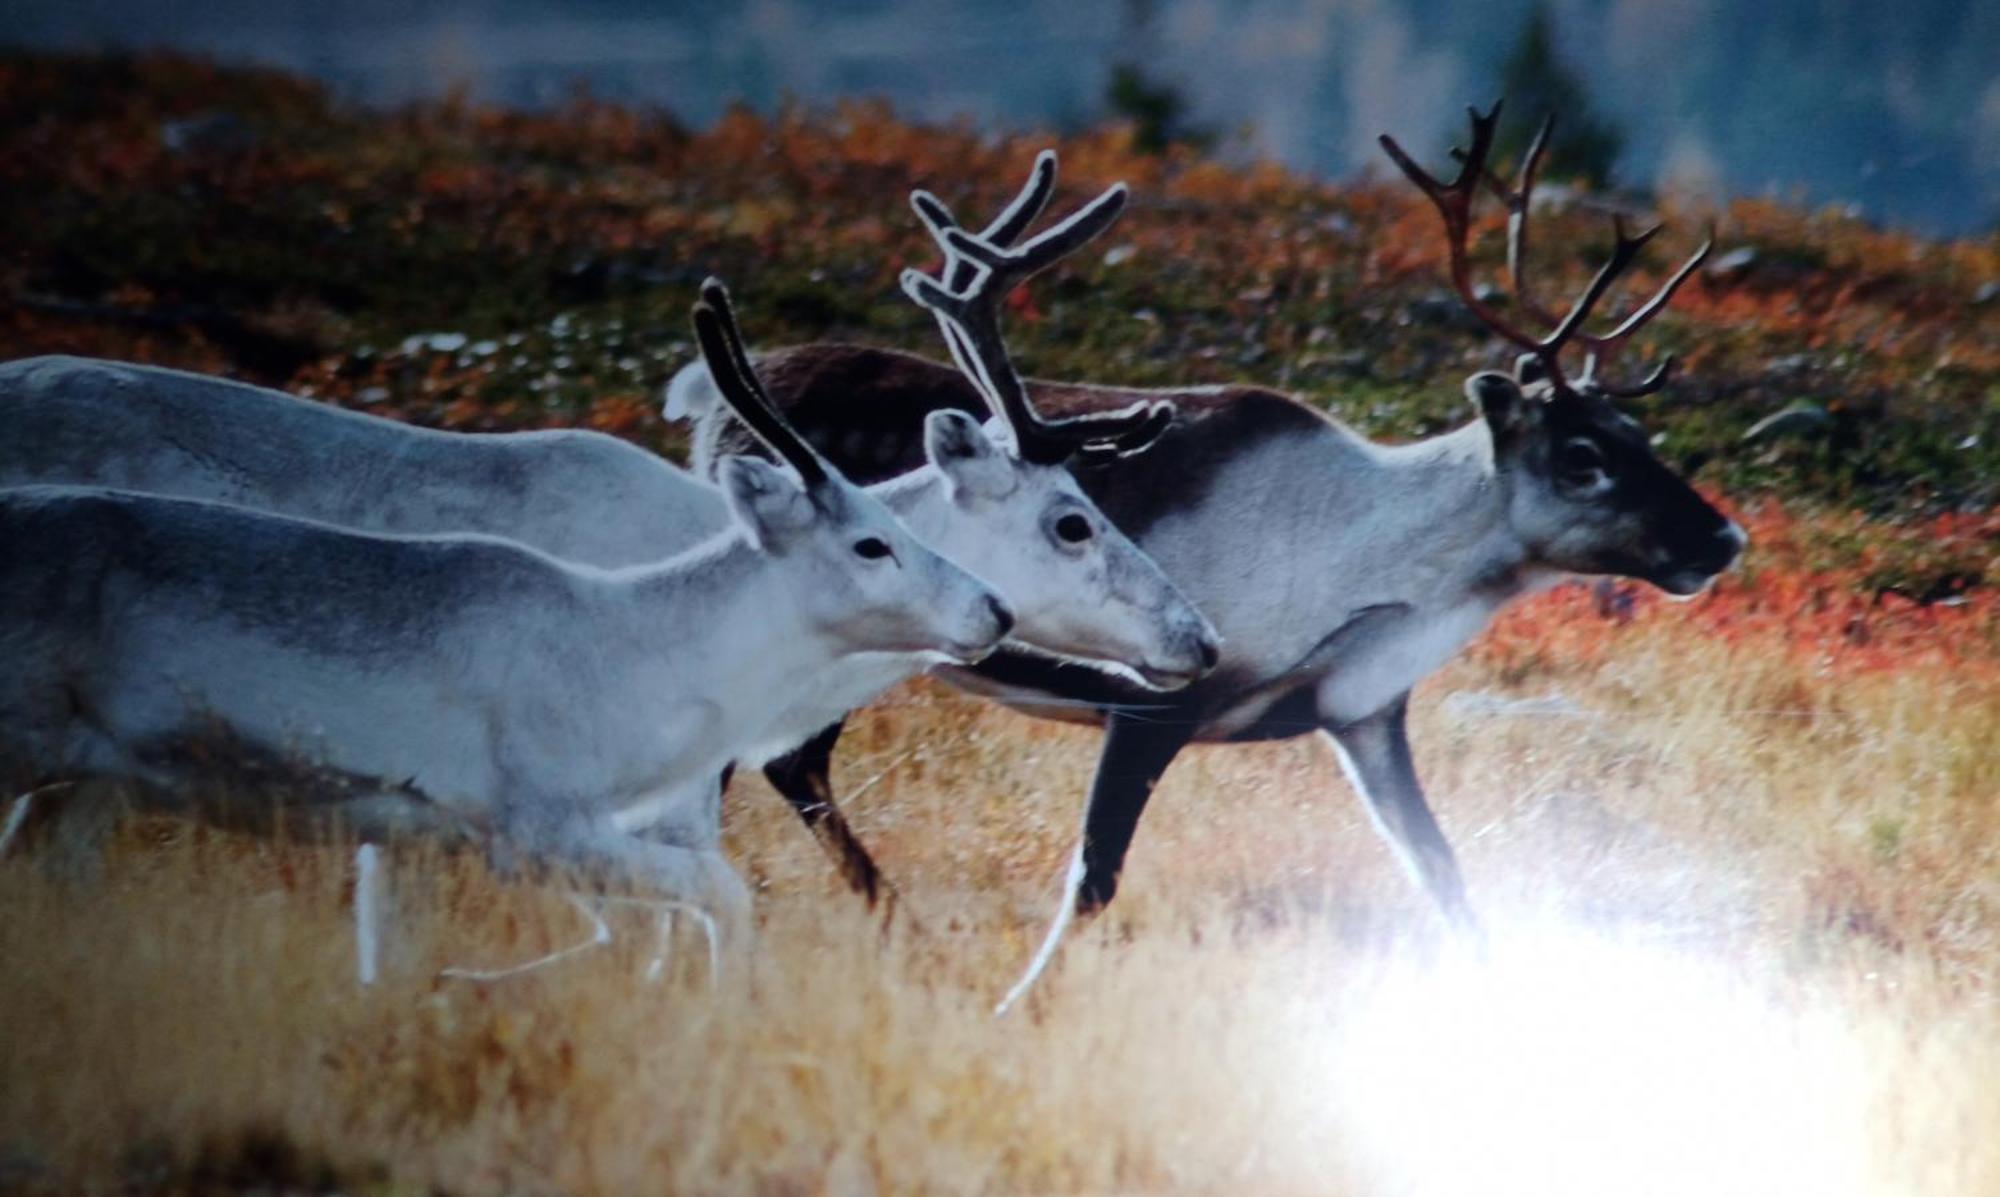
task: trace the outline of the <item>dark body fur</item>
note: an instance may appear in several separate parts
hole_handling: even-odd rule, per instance
[[[1409,613],[1400,603],[1362,603],[1318,640],[1302,643],[1295,657],[1274,667],[1233,660],[1226,641],[1221,666],[1182,691],[1162,693],[1081,665],[1004,649],[976,666],[947,671],[954,683],[1042,717],[1111,726],[1085,827],[1086,876],[1077,897],[1079,910],[1093,912],[1111,899],[1132,832],[1155,783],[1182,746],[1191,741],[1235,742],[1282,739],[1329,729],[1315,687],[1365,635]],[[852,475],[873,480],[908,469],[921,451],[917,433],[926,412],[944,406],[984,416],[984,402],[958,369],[914,355],[853,346],[813,345],[766,354],[758,364],[773,396],[804,436]],[[1143,549],[1156,523],[1211,499],[1226,467],[1264,443],[1331,432],[1332,420],[1270,389],[1240,386],[1172,393],[1178,411],[1173,425],[1143,453],[1073,470],[1086,493]],[[765,773],[807,821],[856,890],[870,896],[891,891],[830,800],[825,774],[838,725],[802,753],[773,762]],[[1030,395],[1037,410],[1050,417],[1119,409],[1158,394],[1131,389],[1030,380]],[[1419,796],[1408,820],[1441,875],[1429,884],[1449,910],[1462,908],[1454,863]],[[747,433],[734,421],[710,420],[700,425],[697,458],[756,450]],[[1246,552],[1238,566],[1220,562],[1212,572],[1255,571],[1256,546],[1236,545]],[[1400,695],[1381,714],[1400,726],[1403,707]],[[1022,691],[1049,694],[1047,704]]]
[[[1315,732],[1327,735],[1385,839],[1452,920],[1472,925],[1455,857],[1424,797],[1406,737],[1409,691],[1515,597],[1567,573],[1639,576],[1675,593],[1690,594],[1734,560],[1742,533],[1651,454],[1642,430],[1598,394],[1551,393],[1512,376],[1484,372],[1466,383],[1481,420],[1408,446],[1377,446],[1310,406],[1265,388],[1235,386],[1155,391],[1029,380],[1029,401],[1047,419],[1094,413],[1167,397],[1177,409],[1173,424],[1148,448],[1125,456],[1079,455],[1070,465],[1084,490],[1207,614],[1225,638],[1219,667],[1184,690],[1164,694],[1082,667],[1008,651],[947,674],[955,684],[1033,714],[1108,727],[1071,877],[1075,911],[1087,915],[1109,902],[1139,818],[1159,777],[1186,743],[1274,740]],[[976,391],[953,367],[905,353],[851,346],[808,344],[762,358],[772,395],[806,437],[854,475],[872,480],[911,465],[923,414],[939,406],[980,413]],[[862,847],[839,823],[822,776],[837,728],[815,740],[812,755],[766,769],[865,894],[883,889]],[[706,419],[699,430],[698,460],[752,447],[727,420]]]
[[[851,476],[874,482],[905,472],[922,462],[921,425],[927,412],[946,407],[985,417],[988,408],[963,374],[950,365],[895,351],[830,344],[776,352],[759,358],[759,369],[773,395],[802,434]],[[1239,386],[1175,394],[1176,422],[1142,454],[1074,472],[1085,492],[1121,530],[1140,542],[1162,514],[1200,505],[1229,461],[1263,441],[1326,427],[1328,418],[1277,392]],[[1167,695],[1086,666],[1004,649],[979,665],[952,673],[1048,691],[1087,704],[1029,708],[1051,717],[1099,724],[1110,707],[1144,709],[1150,717],[1196,724],[1196,739],[1236,740],[1285,738],[1318,728],[1274,711],[1272,726],[1218,733],[1204,718],[1240,701],[1248,689],[1310,685],[1311,677],[1254,677],[1229,662],[1185,689]],[[1153,392],[1030,380],[1030,394],[1037,409],[1049,418],[1118,409],[1155,396]],[[753,437],[736,421],[707,421],[700,428],[703,459],[760,451]]]

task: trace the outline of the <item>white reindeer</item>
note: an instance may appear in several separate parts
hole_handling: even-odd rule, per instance
[[[0,447],[0,487],[42,482],[90,483],[225,501],[367,530],[415,532],[486,531],[521,541],[561,558],[609,566],[659,559],[728,524],[727,510],[715,488],[615,438],[580,431],[474,435],[428,431],[219,379],[151,368],[68,358],[41,358],[0,365],[0,418],[18,435]],[[1128,451],[1166,427],[1172,408],[1155,402],[1053,432],[1042,422],[1022,425],[1004,400],[984,391],[999,432],[990,438],[967,412],[937,412],[920,420],[923,465],[870,489],[921,539],[996,588],[1017,615],[1015,644],[1059,660],[1129,671],[1151,688],[1177,689],[1204,673],[1220,655],[1214,630],[1147,557],[1098,512],[1066,469],[1028,456],[1061,439],[1062,453]],[[850,655],[788,689],[797,698],[741,756],[745,763],[763,766],[895,683],[934,663],[935,657]],[[884,884],[833,805],[789,768],[766,772],[856,884],[874,897]],[[1098,235],[1119,213],[1126,195],[1115,187],[1036,241],[1037,261],[1053,261]]]
[[[912,270],[904,273],[904,291],[936,315],[948,346],[983,409],[992,411],[1006,433],[1015,488],[1029,482],[1062,495],[1060,503],[1021,512],[1057,545],[1066,561],[1045,579],[1041,605],[1002,588],[1025,612],[1017,646],[1057,671],[1076,672],[1077,652],[1032,652],[1063,639],[1025,634],[1031,620],[1052,618],[1062,596],[1109,594],[1115,604],[1167,590],[1182,602],[1170,583],[1096,508],[1079,504],[1081,492],[1064,464],[1073,459],[1108,460],[1145,450],[1173,421],[1173,405],[1155,399],[1062,422],[1043,419],[1027,404],[997,328],[997,305],[1016,284],[1069,255],[1101,233],[1122,210],[1127,190],[1118,184],[1015,251],[1002,266],[963,273],[955,290]],[[827,764],[848,712],[894,681],[914,674],[923,662],[880,658],[876,676],[850,670],[849,684],[809,694],[783,715],[765,751],[746,757],[794,807],[851,884],[871,905],[892,890],[832,799]],[[712,473],[717,458],[711,443],[721,406],[708,363],[679,373],[668,391],[667,414],[696,420],[695,468]],[[1145,692],[1178,690],[1215,665],[1220,647],[1212,627],[1190,608],[1182,623],[1180,667],[1164,668],[1157,658],[1133,668]],[[913,427],[909,405],[892,403],[868,413],[856,429],[879,451],[903,458],[902,436]],[[1053,185],[1054,158],[1046,154],[1037,161],[1035,181],[1014,207],[1039,213]],[[938,409],[917,415],[913,424],[930,441],[940,416],[967,413]],[[869,388],[866,378],[822,379],[827,385]],[[933,542],[954,552],[961,540],[941,534]],[[924,510],[914,505],[897,507],[907,520]],[[739,359],[739,374],[751,371],[747,360]],[[914,522],[927,536],[933,525]]]
[[[729,512],[714,485],[615,437],[578,429],[475,435],[425,429],[212,376],[127,363],[50,355],[0,364],[0,418],[11,434],[0,446],[0,488],[41,484],[90,485],[230,503],[365,531],[418,534],[480,532],[515,540],[567,561],[610,568],[661,561],[730,527]],[[1184,684],[1202,671],[1203,642],[1213,631],[1147,560],[1097,513],[1069,474],[1023,460],[1013,452],[1011,431],[995,439],[965,413],[948,412],[924,428],[923,464],[872,491],[925,540],[1000,590],[1021,617],[1015,636],[1025,647],[1128,669],[1162,689]],[[1107,223],[1117,206],[1108,203],[1077,215],[1079,241]],[[1131,438],[1133,427],[1104,425],[1093,436]],[[1137,423],[1154,430],[1168,414],[1152,406]]]
[[[306,823],[330,812],[368,838],[404,830],[473,835],[534,859],[587,868],[613,886],[713,904],[740,923],[747,898],[717,849],[714,813],[689,802],[768,719],[775,695],[850,653],[935,653],[966,663],[988,654],[1011,628],[1012,614],[988,588],[917,541],[876,499],[847,482],[717,363],[729,401],[798,475],[751,457],[723,463],[721,488],[740,527],[663,563],[612,570],[568,564],[514,542],[483,536],[374,535],[223,504],[105,489],[26,486],[0,496],[0,776],[29,785],[98,775],[138,781],[152,801],[182,803],[192,780],[217,773],[284,778],[285,818]],[[694,311],[698,339],[714,363],[731,353],[726,297],[715,287]],[[234,806],[199,812],[218,819],[255,819],[273,813],[239,794]],[[628,834],[661,823],[672,829],[665,843]]]
[[[1385,138],[1390,154],[1434,201],[1446,222],[1455,290],[1492,330],[1528,351],[1513,375],[1482,371],[1465,384],[1480,419],[1445,435],[1397,447],[1373,444],[1308,404],[1266,389],[1241,386],[1152,391],[1052,382],[1025,383],[1020,402],[1072,417],[1164,398],[1177,405],[1177,421],[1151,448],[1077,472],[1087,493],[1199,603],[1227,639],[1223,661],[1207,678],[1170,696],[1146,695],[1099,675],[1060,670],[1004,650],[975,668],[948,672],[956,683],[1034,714],[1103,724],[1108,731],[1058,917],[1013,1001],[1049,959],[1072,916],[1090,916],[1110,902],[1138,821],[1159,778],[1187,743],[1327,735],[1380,830],[1409,870],[1458,925],[1474,924],[1456,860],[1422,793],[1405,728],[1409,691],[1514,599],[1570,574],[1630,575],[1677,595],[1693,595],[1737,558],[1746,536],[1654,456],[1644,431],[1609,400],[1659,389],[1670,361],[1636,387],[1617,389],[1599,378],[1599,365],[1661,307],[1707,253],[1706,244],[1647,302],[1605,335],[1581,330],[1592,310],[1648,237],[1619,236],[1614,254],[1572,309],[1559,319],[1532,300],[1521,279],[1529,189],[1544,134],[1526,160],[1518,193],[1494,178],[1485,165],[1498,113],[1474,115],[1472,144],[1454,183],[1432,180]],[[975,408],[978,398],[950,367],[888,350],[811,344],[765,355],[758,367],[793,424],[864,477],[907,459],[908,428],[878,433],[882,411],[900,411],[912,423],[931,410]],[[1532,336],[1479,300],[1470,281],[1466,242],[1474,193],[1484,179],[1512,208],[1510,259],[1521,308],[1553,330]],[[980,238],[964,232],[934,199],[918,204],[959,272],[1005,268],[1007,243],[1034,218],[1037,182]],[[700,435],[708,446],[733,447],[742,435],[719,416]],[[1575,342],[1589,349],[1587,368],[1572,381],[1557,360]],[[829,745],[799,767],[824,772]]]
[[[145,365],[48,355],[0,364],[0,415],[10,433],[0,444],[0,488],[35,484],[90,485],[230,503],[365,531],[414,534],[483,533],[515,540],[573,563],[609,568],[658,563],[730,527],[730,517],[713,487],[697,483],[651,454],[618,438],[583,430],[546,430],[499,434],[455,433],[421,428],[220,378]]]

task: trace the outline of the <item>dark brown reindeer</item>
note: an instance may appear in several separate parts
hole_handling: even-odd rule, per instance
[[[1464,384],[1479,418],[1455,431],[1410,444],[1376,445],[1302,401],[1251,385],[1159,391],[1053,382],[1026,383],[1031,408],[1059,419],[1170,398],[1178,417],[1144,452],[1092,454],[1078,476],[1086,491],[1202,608],[1224,636],[1224,659],[1210,676],[1170,696],[1008,651],[947,675],[958,685],[1033,714],[1105,725],[1105,741],[1057,920],[1010,1003],[1048,962],[1069,920],[1098,912],[1111,900],[1138,821],[1158,780],[1185,744],[1326,735],[1391,848],[1457,926],[1475,926],[1454,854],[1424,798],[1406,732],[1410,688],[1474,637],[1507,602],[1573,574],[1633,576],[1682,597],[1699,592],[1741,553],[1745,534],[1654,456],[1643,430],[1609,401],[1664,386],[1668,363],[1633,387],[1611,387],[1600,375],[1611,355],[1663,306],[1708,250],[1706,244],[1649,300],[1604,334],[1583,331],[1595,307],[1656,231],[1629,238],[1620,226],[1613,254],[1560,319],[1525,294],[1519,307],[1549,329],[1533,336],[1474,293],[1467,250],[1475,192],[1484,183],[1511,207],[1510,258],[1517,293],[1523,292],[1525,233],[1539,141],[1512,189],[1487,170],[1498,107],[1472,116],[1472,140],[1449,184],[1429,176],[1386,136],[1384,149],[1436,205],[1445,225],[1454,291],[1492,331],[1525,351],[1514,374],[1482,370]],[[774,398],[811,440],[859,476],[904,465],[924,413],[940,406],[975,410],[979,400],[954,369],[900,352],[838,345],[810,345],[773,352],[761,365]],[[931,199],[916,204],[955,264],[948,283],[1007,260],[1002,245],[1030,223],[1052,182],[1040,168],[1025,193],[981,238],[966,233]],[[822,787],[836,726],[782,765]],[[703,435],[713,447],[748,443],[718,420]],[[1564,349],[1582,344],[1586,366],[1573,380],[1559,361]]]

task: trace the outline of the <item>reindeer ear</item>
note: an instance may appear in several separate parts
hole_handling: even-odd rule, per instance
[[[941,409],[930,412],[925,420],[925,450],[930,463],[945,477],[951,499],[963,504],[968,498],[1000,499],[1013,492],[1019,484],[1018,462],[995,444],[971,415],[954,409]]]
[[[1515,363],[1514,378],[1524,388],[1548,378],[1547,368],[1541,357],[1532,353],[1525,353],[1518,356]]]
[[[1503,448],[1517,436],[1529,415],[1529,402],[1515,378],[1498,371],[1482,371],[1468,378],[1464,389],[1488,426],[1497,448]]]
[[[795,479],[765,460],[741,455],[726,456],[718,465],[718,481],[731,512],[754,546],[767,553],[780,554],[816,521],[816,511],[809,497]]]

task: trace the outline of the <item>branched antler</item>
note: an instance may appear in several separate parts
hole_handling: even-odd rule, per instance
[[[750,362],[726,287],[717,278],[710,277],[701,286],[701,299],[693,306],[692,315],[697,341],[715,387],[739,419],[780,458],[793,466],[809,490],[827,482],[832,468],[786,421],[763,387]]]
[[[1640,383],[1620,388],[1600,380],[1599,370],[1638,329],[1657,315],[1713,248],[1713,233],[1653,296],[1607,333],[1592,334],[1581,326],[1612,282],[1630,268],[1640,251],[1662,228],[1657,225],[1636,236],[1629,236],[1621,217],[1614,217],[1614,251],[1568,314],[1559,318],[1538,300],[1529,284],[1525,264],[1528,223],[1537,171],[1553,130],[1554,116],[1545,120],[1523,158],[1516,187],[1505,183],[1487,164],[1501,103],[1487,113],[1469,110],[1473,128],[1471,148],[1451,151],[1461,169],[1449,185],[1425,173],[1388,134],[1378,139],[1397,166],[1437,205],[1447,230],[1453,286],[1470,310],[1496,332],[1531,352],[1557,389],[1569,388],[1558,362],[1560,351],[1572,341],[1586,347],[1585,367],[1575,383],[1611,396],[1632,397],[1660,390],[1672,371],[1671,354]],[[1508,273],[1516,299],[1528,316],[1554,330],[1544,337],[1530,337],[1479,300],[1471,287],[1467,247],[1474,197],[1481,182],[1508,208]]]
[[[947,207],[927,192],[914,192],[911,205],[947,253],[946,278],[966,277],[956,288],[916,270],[905,271],[901,281],[906,294],[937,317],[955,362],[1012,430],[1022,459],[1045,464],[1063,463],[1078,453],[1134,453],[1152,442],[1172,421],[1174,410],[1170,402],[1140,402],[1122,410],[1051,420],[1035,413],[1024,384],[1009,357],[999,325],[1000,305],[1015,287],[1090,242],[1121,213],[1128,193],[1120,183],[1017,249],[1007,247],[1045,205],[1054,182],[1055,156],[1043,153],[1028,184],[982,237],[960,228]]]
[[[1052,195],[1057,176],[1057,158],[1053,150],[1044,149],[1037,155],[1028,180],[1014,199],[979,234],[980,238],[1000,248],[1011,247],[1042,213]],[[942,229],[961,227],[947,206],[926,190],[912,194],[912,203],[928,228],[937,236]],[[979,268],[977,263],[947,252],[947,266],[943,281],[949,289],[959,292],[971,284]]]
[[[1053,192],[1057,174],[1057,159],[1053,150],[1045,149],[1038,153],[1028,179],[1019,193],[981,233],[981,238],[1000,248],[1011,247],[1044,210]],[[980,269],[979,263],[952,252],[942,241],[942,230],[961,228],[950,208],[929,191],[919,190],[911,194],[911,204],[944,253],[943,283],[950,291],[963,291],[974,282]],[[966,349],[954,325],[940,314],[936,320],[955,360],[963,367]]]

